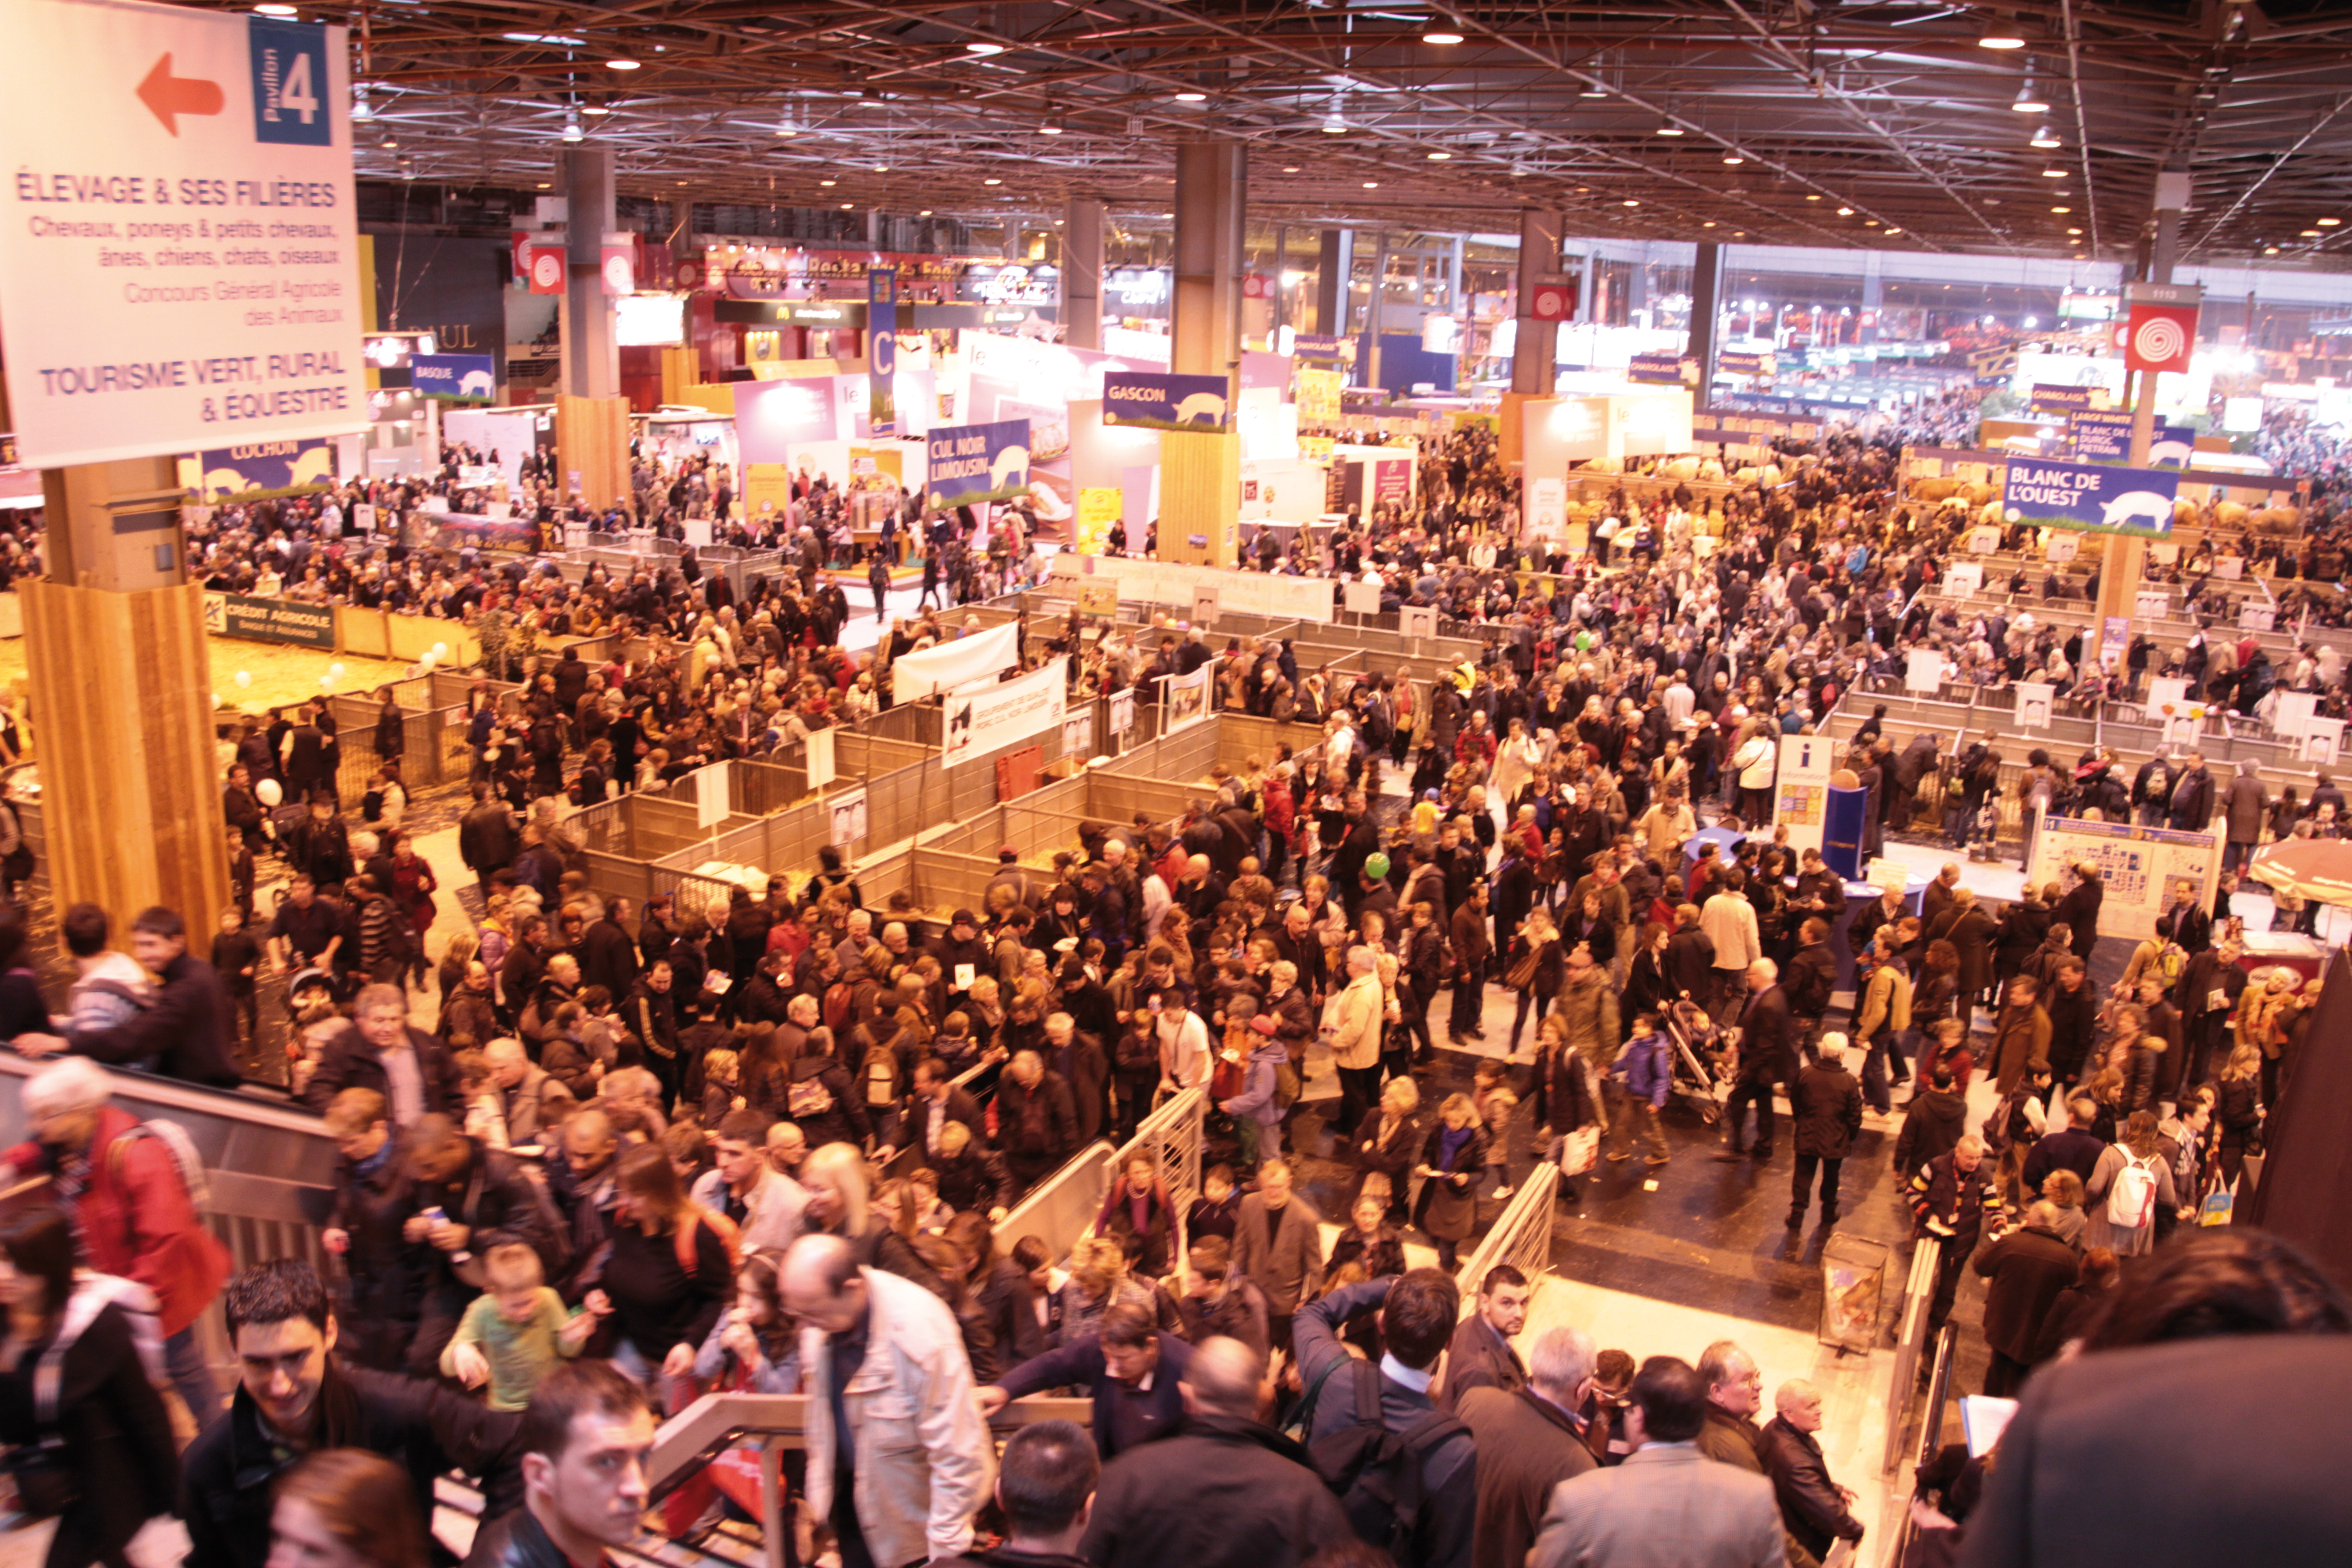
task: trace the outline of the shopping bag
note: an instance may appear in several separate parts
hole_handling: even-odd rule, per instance
[[[1590,1173],[1597,1163],[1601,1142],[1601,1129],[1595,1125],[1574,1129],[1562,1136],[1559,1142],[1559,1164],[1562,1178],[1573,1178]]]

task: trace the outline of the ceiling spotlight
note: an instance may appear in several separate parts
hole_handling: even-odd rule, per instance
[[[1378,182],[1372,181],[1367,181],[1362,183],[1362,188],[1370,190],[1378,188]]]
[[[1285,174],[1297,174],[1301,172],[1301,166],[1295,165],[1282,166],[1281,172]]]
[[[1208,97],[1207,93],[1195,89],[1188,89],[1176,92],[1173,96],[1175,100],[1181,102],[1203,102]]]
[[[1597,82],[1590,82],[1578,92],[1580,97],[1589,99],[1602,99],[1609,96],[1609,89]]]
[[[2263,254],[2266,256],[2275,256],[2280,254],[2279,247],[2273,246],[2264,247]]]
[[[1002,185],[1002,178],[991,177],[983,179],[983,184],[989,186]]]
[[[280,17],[291,17],[297,16],[297,7],[291,5],[282,4],[258,4],[253,7],[255,14],[267,16]]]
[[[1349,130],[1344,119],[1336,113],[1326,118],[1321,126],[1322,132],[1327,134],[1344,134]]]
[[[1452,155],[1450,152],[1436,150],[1429,152],[1425,155],[1426,161],[1447,161],[1451,159]]]
[[[386,151],[396,149],[399,144],[395,139],[387,135],[380,144]]]
[[[1161,219],[1166,220],[1172,220],[1175,215],[1171,212],[1168,212],[1159,215]]]
[[[1638,207],[1641,204],[1638,199],[1624,199],[1622,204],[1624,207],[1630,208]]]
[[[875,166],[875,172],[879,173],[889,173],[891,166],[887,164],[878,164]]]
[[[1066,121],[1062,116],[1055,115],[1048,118],[1041,123],[1039,130],[1042,134],[1050,135],[1061,135],[1066,131]]]
[[[605,61],[606,68],[617,71],[630,71],[641,68],[642,62],[629,58],[614,58]]]
[[[850,210],[854,207],[854,204],[849,202],[844,202],[840,204],[841,210]]]
[[[1978,39],[1978,47],[1990,50],[2011,51],[2024,48],[2027,41],[2014,30],[2007,27],[1997,27]]]
[[[920,209],[918,215],[919,216],[927,217],[932,215],[932,209]]]
[[[1664,121],[1657,128],[1656,134],[1663,137],[1680,137],[1685,134],[1685,129],[1671,121]]]
[[[963,45],[966,51],[975,56],[987,57],[1005,52],[1005,46],[994,43],[982,41],[971,41]]]
[[[2022,113],[2047,114],[2051,109],[2050,103],[2036,93],[2030,78],[2021,89],[2018,96],[2010,107],[2013,112]]]
[[[586,104],[582,107],[581,112],[586,115],[594,116],[604,116],[608,114],[612,111],[608,106],[600,104]]]
[[[2315,220],[2317,226],[2324,228],[2338,226],[2342,221],[2339,217],[2322,217]]]
[[[2042,178],[2062,179],[2067,176],[2068,171],[2062,167],[2055,165],[2046,166],[2041,173]]]
[[[1804,198],[1807,202],[1818,202],[1822,199],[1822,195],[1816,193],[1808,193]]]
[[[2066,231],[2070,237],[2081,236],[2084,231],[2077,226],[2073,227],[2069,227]]]
[[[537,189],[543,190],[551,189],[551,182],[540,182],[537,185]]]
[[[1737,166],[1744,164],[1746,161],[1743,154],[1734,151],[1726,153],[1720,162],[1727,166]]]
[[[1441,30],[1433,30],[1423,33],[1422,40],[1425,44],[1443,47],[1458,45],[1464,42],[1464,35],[1455,32]]]
[[[1854,209],[1849,206],[1841,206],[1837,211],[1837,216],[1847,216],[1853,215]]]
[[[1715,220],[1706,220],[1703,222],[1701,226],[1705,228],[1712,228],[1717,226]]]
[[[2323,237],[2323,231],[2315,227],[2300,231],[2300,237],[2315,238]]]
[[[836,184],[838,181],[829,178],[820,180],[819,184],[823,187],[831,187]]]
[[[1895,226],[1889,226],[1884,232],[1890,236],[1900,234],[1904,231],[1900,227]]]
[[[2050,210],[2053,214],[2063,216],[2071,213],[2071,207],[2063,205],[2051,206]]]
[[[565,121],[561,138],[567,142],[578,142],[584,140],[584,131],[580,121],[578,110],[568,110]]]
[[[369,102],[367,83],[362,82],[352,84],[353,100],[350,117],[355,121],[365,121],[373,118],[373,111]]]
[[[2044,123],[2036,132],[2029,145],[2036,149],[2046,150],[2057,148],[2063,144],[2061,139],[2048,124]]]

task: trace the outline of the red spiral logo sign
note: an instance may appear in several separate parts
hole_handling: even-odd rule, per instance
[[[2151,316],[2134,327],[2132,332],[2134,353],[2142,360],[2154,363],[2168,363],[2180,357],[2186,345],[2183,328],[2178,320],[2168,315]]]

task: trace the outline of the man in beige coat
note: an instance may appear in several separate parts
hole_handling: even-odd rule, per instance
[[[1378,1100],[1385,996],[1378,977],[1377,957],[1370,947],[1359,945],[1349,948],[1346,957],[1347,984],[1326,1004],[1324,1024],[1341,1082],[1341,1103],[1336,1125],[1343,1134],[1358,1126]],[[1304,1062],[1296,1064],[1304,1073]]]

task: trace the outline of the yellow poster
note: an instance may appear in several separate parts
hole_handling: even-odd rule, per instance
[[[788,511],[791,500],[791,481],[788,465],[781,463],[751,463],[745,466],[744,504],[747,516],[755,517],[767,513],[782,514]]]
[[[1098,555],[1107,551],[1109,529],[1122,516],[1123,490],[1118,487],[1088,488],[1079,489],[1077,499],[1075,547],[1080,554]]]
[[[895,444],[872,446],[856,445],[850,448],[849,460],[852,491],[903,488],[903,451]]]
[[[1302,436],[1297,439],[1301,458],[1310,463],[1328,464],[1331,461],[1336,441],[1334,437]]]
[[[1301,367],[1295,371],[1296,398],[1301,423],[1334,420],[1339,418],[1344,375],[1339,372]]]

